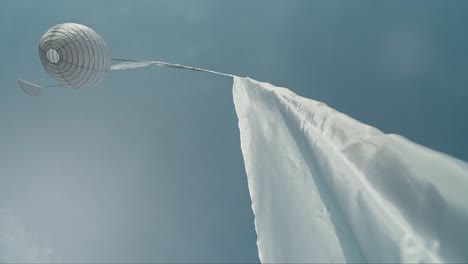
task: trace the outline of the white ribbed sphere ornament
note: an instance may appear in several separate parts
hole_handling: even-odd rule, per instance
[[[83,25],[74,23],[59,24],[49,29],[43,36],[40,42],[39,51],[41,63],[49,76],[55,79],[65,86],[76,88],[82,88],[91,86],[102,80],[106,73],[110,70],[111,60],[108,48],[102,37],[93,30]]]

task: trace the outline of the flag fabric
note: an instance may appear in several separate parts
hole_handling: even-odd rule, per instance
[[[387,134],[336,111],[323,103],[299,96],[287,89],[260,82],[247,78],[234,77],[233,92],[234,103],[239,122],[241,148],[245,165],[255,221],[255,226],[260,260],[265,263],[318,262],[322,263],[391,262],[468,262],[468,164],[455,158],[414,143],[399,135]]]

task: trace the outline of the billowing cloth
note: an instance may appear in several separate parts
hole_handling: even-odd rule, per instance
[[[385,134],[377,129],[359,122],[319,102],[299,96],[289,90],[246,78],[234,77],[233,93],[235,107],[239,121],[241,148],[245,164],[258,238],[257,242],[261,261],[267,263],[319,262],[328,263],[385,262],[389,263],[404,262],[468,262],[468,164],[449,156],[414,143],[398,135]]]

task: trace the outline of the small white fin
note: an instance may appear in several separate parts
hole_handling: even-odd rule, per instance
[[[41,93],[43,87],[35,84],[24,81],[25,80],[18,79],[19,86],[20,86],[23,91],[29,95],[34,96],[39,96]]]

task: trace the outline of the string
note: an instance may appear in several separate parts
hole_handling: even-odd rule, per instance
[[[233,78],[238,76],[229,74],[210,70],[206,69],[183,65],[157,61],[132,60],[126,59],[112,58],[111,61],[118,61],[123,63],[118,63],[111,66],[111,70],[123,70],[142,67],[145,67],[153,65],[163,67],[181,69],[203,72],[214,74],[222,76],[232,77]],[[19,84],[23,91],[30,95],[37,96],[41,94],[41,88],[58,87],[66,87],[62,84],[59,84],[43,86],[27,82],[23,80],[18,80]]]
[[[134,68],[150,66],[152,65],[170,68],[183,69],[196,71],[209,73],[223,76],[232,77],[237,77],[234,75],[205,69],[189,66],[158,61],[154,61],[134,60],[124,59],[112,58],[113,61],[119,61],[124,63],[120,63],[112,65],[111,70],[122,70]]]

